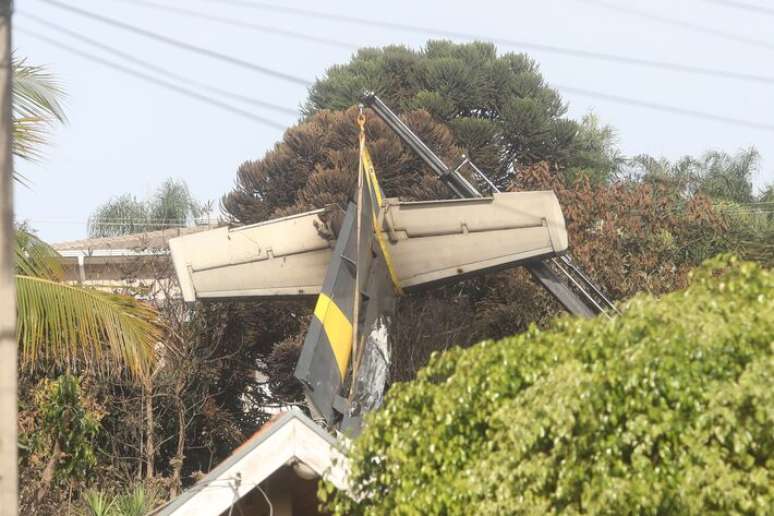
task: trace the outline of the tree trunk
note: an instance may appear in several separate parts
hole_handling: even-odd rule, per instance
[[[54,477],[56,466],[62,454],[59,440],[57,439],[55,442],[51,455],[42,473],[39,487],[36,495],[36,499],[39,503],[44,498],[49,489]]]
[[[153,399],[152,378],[144,382],[144,400],[145,410],[146,432],[145,448],[146,468],[146,479],[152,479],[155,473],[154,468],[155,457],[154,426]]]
[[[185,439],[185,428],[186,426],[184,406],[179,391],[176,396],[178,427],[178,435],[176,453],[171,462],[173,468],[172,473],[170,492],[171,497],[177,496],[181,487],[181,473],[184,459]]]

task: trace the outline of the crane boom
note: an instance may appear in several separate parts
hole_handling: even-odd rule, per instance
[[[574,264],[569,256],[562,256],[560,261],[554,258],[532,261],[524,265],[532,275],[569,313],[584,317],[592,317],[609,309],[616,311],[615,306],[589,278]],[[367,92],[362,99],[363,104],[372,109],[399,137],[406,144],[440,177],[459,198],[480,198],[484,195],[460,173],[460,166],[453,170],[419,138],[382,100],[372,92]],[[474,170],[484,178],[495,192],[500,192],[476,166],[471,164]],[[563,277],[577,289],[562,281]]]

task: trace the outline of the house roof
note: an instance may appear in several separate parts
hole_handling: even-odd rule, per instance
[[[112,237],[85,239],[55,243],[52,247],[60,253],[70,251],[118,250],[155,249],[166,249],[171,238],[212,229],[215,225],[199,225],[187,227],[173,228],[149,232],[145,232]]]
[[[220,514],[283,466],[299,462],[311,469],[316,475],[328,479],[340,489],[347,490],[345,457],[339,451],[336,439],[298,410],[290,410],[276,415],[228,457],[202,479],[157,512],[157,516],[210,515]]]

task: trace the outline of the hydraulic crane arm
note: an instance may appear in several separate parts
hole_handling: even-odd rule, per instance
[[[372,109],[401,139],[405,143],[441,178],[458,197],[466,198],[484,197],[464,176],[457,171],[450,169],[439,156],[434,153],[408,126],[373,93],[368,93],[363,98],[363,103]]]
[[[605,312],[606,308],[616,310],[612,303],[572,262],[568,256],[561,256],[561,262],[554,259],[548,259],[530,262],[525,265],[537,281],[570,313],[584,317],[592,317],[597,314]],[[441,178],[459,198],[478,198],[483,197],[481,192],[456,169],[452,169],[436,154],[380,99],[372,91],[365,94],[362,100],[363,104],[369,107]],[[495,192],[499,191],[474,164],[473,169],[484,178]],[[570,284],[575,285],[577,292],[562,280],[560,274],[564,276]],[[597,300],[591,292],[597,296]]]

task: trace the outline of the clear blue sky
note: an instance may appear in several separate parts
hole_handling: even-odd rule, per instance
[[[97,205],[122,192],[144,197],[167,177],[183,178],[199,200],[216,200],[231,188],[240,162],[259,158],[281,138],[282,130],[266,127],[74,55],[58,47],[17,32],[14,45],[18,55],[47,67],[60,78],[68,94],[65,104],[70,123],[56,131],[41,163],[17,163],[18,170],[33,183],[30,189],[17,188],[16,203],[17,220],[27,220],[50,242],[84,238],[88,215]],[[639,9],[667,19],[699,25],[737,38],[699,31],[632,14],[614,11],[595,2],[581,0],[503,1],[408,1],[373,2],[290,0],[283,5],[501,38],[751,74],[774,75],[774,15],[727,7],[711,0],[606,0],[611,4]],[[550,83],[774,125],[774,84],[700,76],[531,51]],[[117,0],[64,0],[76,6],[229,55],[311,80],[322,76],[330,65],[347,62],[352,50],[198,20]],[[763,164],[755,179],[757,187],[774,181],[774,132],[676,115],[563,92],[573,118],[591,111],[618,130],[621,148],[628,155],[643,153],[673,158],[715,149],[732,152],[753,145],[763,154]],[[305,88],[159,43],[67,12],[37,0],[19,0],[16,7],[196,80],[295,109],[305,100]],[[154,0],[162,3],[347,42],[357,46],[379,46],[398,43],[418,47],[433,36],[238,7],[204,0]],[[17,27],[32,30],[93,53],[100,53],[18,14],[14,20]],[[290,127],[296,117],[247,105],[240,107]],[[751,5],[772,6],[765,0],[744,0]],[[500,47],[503,52],[523,49]]]

